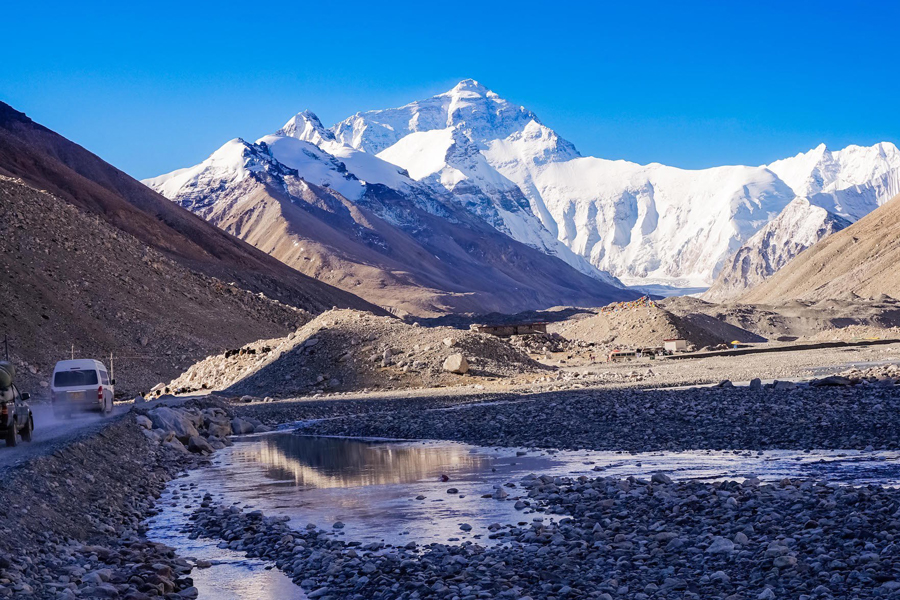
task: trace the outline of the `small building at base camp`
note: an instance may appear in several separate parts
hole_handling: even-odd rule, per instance
[[[507,337],[515,335],[525,335],[543,333],[547,332],[547,322],[524,322],[522,323],[496,324],[482,324],[474,325],[470,328],[480,333],[490,334],[500,337]]]
[[[686,340],[682,339],[664,339],[664,347],[667,352],[682,352],[687,350],[687,344]]]

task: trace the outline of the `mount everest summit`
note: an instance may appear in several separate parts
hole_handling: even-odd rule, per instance
[[[396,283],[433,290],[430,299],[399,308],[415,312],[523,308],[625,297],[619,284],[708,288],[719,276],[728,285],[717,285],[720,298],[731,297],[775,270],[809,244],[871,212],[900,191],[900,151],[891,143],[832,151],[824,146],[763,166],[728,166],[695,170],[586,157],[524,107],[513,104],[473,80],[464,80],[450,91],[398,108],[357,113],[328,129],[308,110],[294,116],[278,131],[252,143],[232,139],[201,164],[144,181],[148,186],[306,273],[389,306],[391,293],[376,293]],[[489,236],[476,235],[478,248],[455,245],[454,262],[468,255],[469,271],[439,255],[460,228],[491,232]],[[751,278],[734,271],[748,262],[732,259],[738,251],[767,258]],[[788,222],[800,244],[772,244],[772,230]],[[489,248],[498,243],[530,263],[526,270],[509,271],[520,264]],[[312,208],[330,213],[328,231],[308,224]],[[406,245],[433,256],[422,265],[400,250],[399,235]],[[486,281],[472,294],[465,287],[479,272]],[[506,289],[506,301],[490,301],[489,295]],[[302,207],[307,216],[283,216]],[[501,272],[510,279],[499,284],[493,275]],[[353,264],[350,275],[336,272]],[[301,257],[299,247],[314,248]],[[767,235],[755,235],[771,223]],[[361,292],[375,289],[376,298]],[[537,258],[530,249],[551,260]]]

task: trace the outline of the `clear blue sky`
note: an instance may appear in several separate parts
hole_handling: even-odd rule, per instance
[[[395,106],[447,90],[462,78],[473,77],[503,96],[531,109],[584,154],[696,168],[724,164],[761,164],[806,150],[823,141],[832,147],[888,141],[899,142],[900,45],[896,42],[900,2],[571,2],[398,2],[381,6],[376,2],[155,2],[153,8],[52,1],[8,3],[4,8],[4,57],[0,65],[0,98],[138,178],[197,163],[233,136],[253,139],[275,130],[296,112],[309,107],[327,126],[357,111]]]

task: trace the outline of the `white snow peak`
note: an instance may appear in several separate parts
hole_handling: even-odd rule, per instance
[[[327,129],[309,110],[297,114],[272,136],[265,136],[248,156],[227,144],[202,164],[145,181],[171,199],[204,185],[226,185],[274,161],[297,171],[304,180],[333,188],[352,200],[362,197],[368,184],[383,184],[403,194],[429,194],[454,201],[513,238],[562,259],[583,272],[610,281],[606,271],[632,285],[660,284],[681,287],[708,287],[729,257],[797,198],[853,222],[900,192],[900,151],[887,141],[870,147],[851,146],[835,152],[822,145],[805,153],[763,166],[731,166],[689,171],[658,164],[646,165],[581,156],[574,146],[545,125],[528,109],[508,101],[473,79],[465,79],[449,91],[396,108],[360,112]]]

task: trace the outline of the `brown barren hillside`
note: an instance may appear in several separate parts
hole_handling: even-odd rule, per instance
[[[162,252],[186,267],[255,292],[260,292],[285,303],[317,313],[335,306],[383,312],[354,295],[304,275],[176,205],[78,145],[34,121],[0,101],[0,175],[20,178],[31,186],[48,191],[57,197],[98,216],[115,227],[130,234],[143,243]]]
[[[900,296],[900,196],[896,196],[876,210],[849,227],[828,237],[801,253],[767,281],[752,289],[739,300],[744,303],[773,304],[793,299],[815,300],[840,297],[851,293],[858,296],[872,298],[885,294],[896,298]]]
[[[308,320],[309,313],[192,270],[97,217],[45,192],[36,190],[20,180],[0,176],[0,204],[4,211],[0,224],[0,340],[8,338],[11,357],[17,368],[20,388],[44,397],[55,361],[70,358],[73,347],[76,356],[106,359],[112,351],[115,355],[118,390],[129,393],[147,390],[160,381],[167,381],[201,358],[263,338],[286,334]]]

